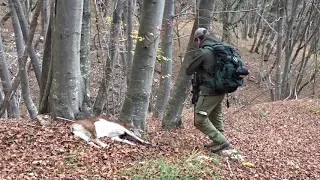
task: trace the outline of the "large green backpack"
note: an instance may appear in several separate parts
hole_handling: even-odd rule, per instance
[[[237,52],[233,47],[229,46],[219,43],[220,44],[208,45],[203,48],[207,48],[214,52],[216,56],[217,62],[213,72],[207,72],[213,77],[203,83],[207,86],[209,86],[219,92],[231,93],[237,90],[239,86],[242,86],[244,82],[244,77],[248,75],[249,73],[247,69],[243,67],[243,60]]]

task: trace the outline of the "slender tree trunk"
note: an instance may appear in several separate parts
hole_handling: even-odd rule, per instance
[[[202,27],[207,29],[211,29],[211,24],[212,20],[207,18],[209,17],[213,17],[214,6],[215,4],[215,0],[202,0],[199,5],[199,10],[198,9],[199,15],[198,13],[199,17],[196,19],[198,22],[198,27]],[[206,10],[205,10],[201,11],[200,7],[202,4],[206,4]],[[201,12],[200,14],[200,10]]]
[[[246,19],[241,22],[243,22],[242,27],[243,25],[242,30],[242,39],[243,39],[247,40],[249,28],[249,24],[247,19]]]
[[[0,34],[0,76],[5,97],[6,96],[8,96],[9,92],[12,88],[11,80],[11,76],[10,74],[8,65],[4,55],[4,51],[2,42],[2,38]],[[16,99],[15,96],[13,96],[10,102],[10,104],[8,108],[7,109],[7,113],[9,117],[16,118],[20,116],[19,107]],[[1,105],[5,102],[3,101],[2,101]],[[2,117],[1,115],[0,117]]]
[[[170,96],[170,92],[172,79],[172,65],[173,45],[174,41],[173,40],[173,36],[174,8],[174,0],[166,0],[163,20],[162,25],[164,31],[161,50],[163,54],[161,56],[161,74],[159,92],[158,90],[156,102],[153,114],[156,118],[162,119],[166,104],[167,104]]]
[[[293,41],[293,28],[296,18],[297,14],[298,0],[293,0],[292,4],[290,20],[287,25],[287,33],[285,44],[286,44],[285,49],[285,63],[283,72],[282,77],[281,96],[282,98],[286,98],[289,94],[290,88],[290,81],[289,83],[291,67],[292,59],[292,55],[293,49],[295,45]]]
[[[12,0],[13,3],[15,7],[15,9],[19,18],[19,20],[21,28],[24,38],[25,42],[27,39],[27,37],[29,33],[28,21],[23,10],[23,8],[19,0]],[[40,85],[41,70],[40,68],[38,58],[36,54],[35,50],[32,45],[30,52],[30,56],[32,64],[35,74],[39,87]]]
[[[11,15],[11,11],[8,12],[1,18],[0,23],[0,29],[2,25],[3,26],[8,19],[9,19]]]
[[[137,35],[143,39],[137,42],[136,47],[132,69],[130,77],[128,90],[127,90],[123,106],[119,117],[120,121],[125,122],[132,122],[139,129],[144,129],[146,121],[153,77],[158,44],[160,37],[160,30],[163,13],[165,2],[162,0],[155,0],[151,1],[147,0],[143,0],[143,7],[139,31]]]
[[[127,69],[126,73],[127,83],[127,87],[129,84],[129,77],[131,70],[131,68],[133,60],[133,39],[132,35],[133,21],[133,4],[132,0],[127,0],[127,8],[128,13],[127,22],[127,56],[126,60]]]
[[[277,46],[276,61],[276,65],[275,63],[276,69],[276,73],[275,92],[275,100],[280,100],[281,98],[281,83],[282,85],[281,76],[282,71],[281,64],[282,52],[283,34],[283,30],[284,22],[283,24],[284,11],[283,0],[278,0],[278,15],[277,20],[278,18],[277,26],[277,30],[278,34],[277,35]]]
[[[230,10],[229,9],[229,1],[227,0],[223,0],[223,11],[225,11],[222,15],[222,24],[223,28],[222,41],[229,43],[231,42],[231,38],[230,25],[230,17],[229,19],[230,13],[226,11]]]
[[[49,25],[50,13],[50,0],[43,0],[42,18],[42,35],[44,38],[44,42],[45,40]]]
[[[307,46],[305,46],[304,45],[302,58],[299,69],[298,73],[299,72],[295,82],[294,89],[294,95],[297,97],[299,93],[299,89],[301,88],[301,84],[304,77],[307,65],[310,59],[309,56],[309,54],[307,54]],[[309,29],[308,27],[305,35],[304,40],[306,43],[309,33]]]
[[[271,36],[270,37],[266,46],[267,49],[265,54],[264,57],[265,60],[268,61],[271,54],[275,48],[274,47],[275,45],[274,40],[276,36],[276,32],[272,32]]]
[[[44,43],[43,54],[42,66],[41,81],[40,88],[39,109],[39,113],[42,114],[46,113],[50,113],[49,100],[49,96],[51,87],[52,79],[52,49],[53,51],[52,42],[52,36],[53,38],[52,32],[54,31],[55,17],[55,1],[52,1],[50,5],[50,15],[49,22]]]
[[[163,121],[162,127],[166,129],[170,129],[175,128],[182,127],[181,115],[184,105],[184,103],[189,93],[191,83],[189,82],[192,76],[187,76],[185,70],[192,60],[192,54],[195,52],[192,50],[194,47],[194,42],[193,35],[194,37],[194,32],[198,27],[198,18],[207,19],[207,27],[208,27],[213,16],[213,12],[208,14],[204,12],[213,8],[213,4],[211,0],[201,0],[199,6],[198,13],[199,15],[194,22],[193,27],[191,31],[189,40],[186,52],[183,63],[177,76],[176,82],[174,84],[173,90],[171,91],[171,95],[168,103],[166,107],[165,118],[164,116]]]
[[[34,118],[38,113],[37,109],[32,100],[29,87],[29,81],[28,77],[27,68],[24,67],[23,59],[24,51],[23,37],[19,21],[15,10],[13,6],[11,6],[12,14],[12,21],[16,39],[16,46],[17,50],[19,67],[20,73],[20,82],[22,94],[23,99],[25,103],[31,118]],[[40,8],[38,3],[37,6],[34,16],[39,15],[41,7]],[[37,18],[39,17],[34,17]]]
[[[54,118],[56,116],[62,117],[70,119],[75,119],[79,113],[83,102],[83,88],[84,90],[80,67],[80,51],[81,29],[83,10],[83,1],[56,0],[56,15],[55,30],[53,33],[53,52],[52,81],[50,93],[50,110]]]
[[[257,44],[257,45],[254,50],[255,53],[259,54],[259,48],[261,45],[264,38],[268,32],[267,28],[269,27],[264,27],[262,31],[258,41]]]
[[[249,28],[248,37],[251,38],[253,37],[255,31],[254,31],[256,26],[256,28],[259,28],[255,22],[256,16],[257,16],[255,11],[253,11],[250,13],[249,24]],[[254,5],[251,7],[256,8],[258,5],[258,0],[254,0]]]
[[[113,13],[113,18],[111,26],[110,35],[110,43],[109,50],[110,58],[107,58],[105,68],[105,78],[101,83],[99,88],[98,95],[94,104],[93,111],[95,115],[100,115],[105,105],[107,97],[107,93],[109,92],[109,89],[112,84],[113,71],[115,63],[117,59],[119,50],[119,42],[120,28],[122,17],[122,12],[123,14],[125,0],[120,0],[117,4],[117,6]]]
[[[261,8],[260,12],[259,12],[261,16],[258,17],[256,24],[256,29],[254,35],[254,41],[251,49],[250,52],[253,52],[255,47],[258,36],[259,30],[260,32],[260,27],[261,19],[262,19],[261,17],[264,13],[264,6],[265,8],[266,2],[268,0],[263,0],[263,4],[262,6],[263,8]]]
[[[28,65],[26,66],[28,58],[27,58],[31,48],[32,48],[32,42],[34,37],[35,31],[37,24],[37,19],[39,15],[40,11],[37,13],[35,13],[33,17],[30,25],[30,29],[29,33],[27,37],[26,44],[22,58],[23,65],[19,67],[19,71],[18,73],[12,81],[13,81],[12,86],[8,91],[3,102],[0,107],[0,117],[1,117],[5,114],[5,110],[14,93],[15,93],[20,83],[20,76],[21,72],[22,72],[20,68],[22,67],[23,68],[28,67]],[[40,0],[39,3],[40,5],[42,2],[42,0]]]
[[[91,23],[90,25],[91,19],[90,4],[90,0],[83,0],[83,10],[82,25],[81,36],[80,57],[80,68],[83,81],[84,90],[83,94],[84,98],[81,109],[81,115],[78,117],[85,118],[90,117],[92,113],[92,106],[90,92],[90,76],[91,70],[90,51],[90,31]]]

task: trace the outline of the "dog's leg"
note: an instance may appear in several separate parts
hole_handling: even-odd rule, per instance
[[[112,140],[121,142],[131,145],[135,145],[135,144],[125,139],[122,139],[118,136],[113,137],[111,138]]]
[[[93,139],[92,139],[84,133],[82,132],[74,131],[76,132],[73,132],[74,135],[82,139],[90,145],[96,147],[96,148],[100,148],[100,147],[96,145]],[[98,142],[97,144],[99,144]]]
[[[89,143],[87,144],[94,146],[96,148],[101,148],[94,143],[95,142],[90,141],[86,143]]]
[[[97,138],[94,139],[95,143],[96,143],[104,148],[108,148],[110,146],[105,143],[101,141]]]
[[[142,144],[151,145],[151,143],[150,143],[146,141],[145,141],[137,136],[132,132],[128,130],[124,131],[127,132],[125,133],[131,136],[142,143]]]

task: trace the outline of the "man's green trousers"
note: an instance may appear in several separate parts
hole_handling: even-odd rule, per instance
[[[220,144],[226,141],[227,140],[225,136],[224,135],[224,124],[222,118],[222,102],[225,96],[224,94],[222,95],[215,96],[205,95],[200,95],[196,105],[195,113],[195,124],[196,128],[200,130],[204,134],[208,135],[211,140],[218,144]]]

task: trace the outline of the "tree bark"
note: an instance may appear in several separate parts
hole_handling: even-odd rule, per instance
[[[127,90],[123,106],[119,117],[120,121],[125,122],[132,122],[139,129],[144,129],[146,121],[153,77],[158,44],[160,37],[160,30],[163,14],[165,2],[162,0],[155,0],[151,1],[147,0],[143,0],[143,7],[139,31],[137,35],[143,39],[137,42],[136,47],[132,69],[130,77],[128,90]]]
[[[15,10],[13,6],[11,6],[12,15],[11,17],[16,39],[16,45],[18,57],[18,61],[20,74],[20,82],[23,100],[28,110],[30,117],[33,118],[38,114],[38,111],[32,100],[29,87],[29,82],[27,68],[24,67],[23,59],[24,51],[23,37],[19,21]],[[40,4],[37,4],[37,6],[36,10],[34,14],[36,20],[37,19],[39,15],[41,7],[38,6],[41,6],[41,1],[39,1]],[[13,2],[9,1],[11,5],[11,3]]]
[[[28,58],[27,58],[31,48],[32,48],[32,42],[34,37],[35,31],[37,24],[37,17],[40,15],[36,13],[35,14],[32,19],[30,26],[30,30],[28,35],[27,37],[26,44],[22,58],[23,65],[19,67],[19,68],[23,67],[22,68],[28,67],[28,63],[27,62]],[[11,88],[8,91],[3,102],[0,107],[0,117],[1,117],[5,114],[5,110],[11,98],[16,91],[20,83],[20,73],[23,72],[19,69],[19,71],[18,73],[12,81],[13,81]],[[42,1],[42,0],[40,0],[39,2],[41,5]],[[26,65],[27,63],[27,67]]]
[[[46,39],[46,35],[49,27],[50,13],[50,0],[43,0],[42,18],[42,35],[44,38],[44,42]]]
[[[54,11],[55,7],[54,0],[51,5],[51,16],[49,20],[48,28],[45,36],[46,36],[44,44],[43,56],[42,65],[41,81],[40,86],[39,108],[39,113],[41,114],[48,113],[50,112],[49,103],[49,94],[51,86],[52,78],[52,30],[54,25],[53,21],[54,17]]]
[[[90,39],[91,17],[90,4],[90,0],[84,0],[83,5],[83,10],[82,25],[81,36],[80,57],[80,68],[83,81],[84,90],[83,94],[84,98],[80,112],[82,114],[78,117],[85,118],[90,117],[92,114],[92,106],[90,92],[90,82],[91,66],[91,62],[89,57],[90,55]]]
[[[2,42],[2,38],[0,34],[0,76],[5,97],[6,95],[7,97],[11,88],[12,90],[11,77],[8,65],[4,55],[4,51]],[[16,118],[20,116],[19,107],[17,101],[15,97],[11,97],[13,98],[10,101],[10,106],[7,108],[6,109],[8,113],[7,113],[9,117]],[[2,101],[1,105],[6,102],[4,101]],[[1,115],[0,117],[2,117]]]
[[[230,13],[226,11],[230,10],[229,9],[229,1],[227,0],[223,0],[223,11],[225,11],[222,15],[222,24],[223,28],[222,39],[220,39],[224,42],[231,43],[231,38],[230,25],[230,17],[229,19]]]
[[[132,0],[127,0],[127,9],[128,13],[127,22],[127,48],[126,69],[127,69],[126,73],[127,83],[127,87],[129,84],[129,77],[131,70],[133,59],[133,39],[132,35],[133,21],[133,4]]]
[[[259,54],[259,49],[262,44],[264,37],[268,35],[268,29],[267,28],[269,27],[264,27],[262,31],[258,41],[257,44],[257,45],[254,50],[255,53]]]
[[[109,57],[111,57],[106,59],[105,70],[105,77],[106,78],[101,81],[98,93],[96,100],[94,104],[93,111],[95,115],[100,115],[105,105],[109,88],[112,84],[113,72],[114,66],[118,56],[119,48],[119,42],[120,28],[122,17],[122,12],[123,14],[125,0],[120,0],[117,4],[117,6],[113,13],[113,18],[111,26],[110,35]]]
[[[80,68],[80,51],[81,29],[83,10],[83,1],[57,0],[56,3],[56,13],[55,30],[53,33],[53,44],[52,81],[50,93],[50,110],[54,118],[56,116],[62,117],[70,119],[75,119],[79,112],[84,99],[83,94],[83,81]]]
[[[281,77],[282,71],[281,64],[282,52],[283,34],[283,30],[284,22],[283,24],[284,11],[283,0],[278,0],[277,7],[278,5],[278,9],[277,18],[278,19],[277,26],[277,33],[278,31],[277,38],[276,60],[275,64],[276,68],[276,72],[275,93],[275,100],[280,100],[281,98],[281,83],[282,85]]]
[[[184,55],[184,60],[177,76],[176,82],[174,84],[173,90],[171,91],[171,95],[168,103],[166,107],[165,117],[163,118],[162,125],[163,128],[168,129],[177,128],[182,127],[181,115],[184,105],[186,99],[189,92],[191,83],[189,82],[192,76],[187,76],[185,71],[186,71],[187,66],[191,63],[194,45],[194,32],[198,27],[198,20],[196,19],[194,22],[193,27],[191,31],[189,40],[185,56]],[[200,18],[211,20],[213,15],[212,13],[203,13],[213,8],[213,3],[209,0],[201,0],[199,6],[198,13],[199,17],[196,18]],[[210,24],[210,21],[207,21],[208,24],[206,24],[207,28]]]
[[[162,24],[163,30],[164,31],[161,49],[162,54],[161,57],[161,76],[160,81],[159,90],[157,93],[157,97],[155,106],[153,114],[153,116],[162,120],[165,107],[168,102],[170,96],[170,92],[172,80],[172,64],[173,46],[174,40],[173,42],[173,38],[174,8],[174,0],[166,0],[165,5],[164,15]]]
[[[258,34],[260,30],[260,25],[262,17],[261,19],[261,17],[264,13],[264,7],[265,7],[267,0],[263,0],[263,4],[262,6],[263,8],[261,8],[260,12],[259,12],[261,16],[258,17],[256,24],[256,29],[254,34],[253,35],[254,41],[252,46],[250,52],[253,52],[255,47],[256,42],[258,37]]]
[[[8,19],[9,19],[11,15],[11,11],[8,12],[1,18],[0,23],[0,29],[2,25],[3,26]]]
[[[23,8],[19,0],[12,0],[13,3],[18,16],[21,28],[24,38],[25,42],[27,39],[27,37],[29,33],[28,21],[23,10]],[[33,49],[33,45],[30,49],[30,56],[32,64],[35,74],[39,87],[40,85],[41,70],[39,65],[39,61],[34,48]]]
[[[285,63],[283,72],[282,77],[281,96],[282,98],[286,98],[289,94],[290,90],[290,84],[289,80],[291,76],[290,74],[291,68],[292,58],[292,53],[295,46],[295,42],[293,42],[293,27],[296,19],[297,13],[297,8],[299,4],[298,0],[293,0],[292,5],[291,11],[290,20],[287,24],[287,33],[285,44]]]
[[[255,27],[258,28],[259,28],[255,22],[256,18],[256,16],[257,16],[255,11],[253,11],[250,13],[249,22],[249,28],[248,37],[251,38],[253,37],[254,33]],[[254,5],[250,7],[255,8],[258,6],[258,0],[254,0]]]

